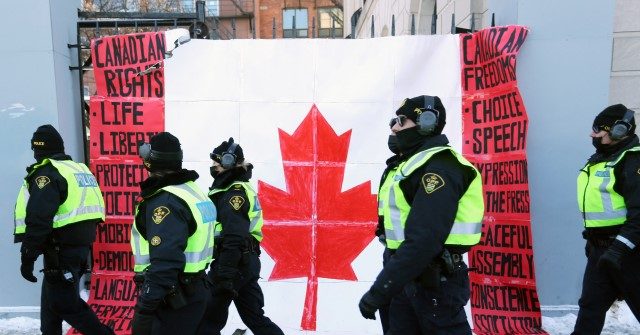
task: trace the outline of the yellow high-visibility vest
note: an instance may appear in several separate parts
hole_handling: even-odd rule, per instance
[[[155,192],[165,191],[175,195],[184,201],[188,206],[196,223],[196,231],[188,238],[186,247],[184,251],[185,261],[184,273],[196,273],[206,269],[212,258],[214,247],[214,239],[213,235],[214,223],[216,219],[216,208],[209,198],[203,193],[193,181],[177,185],[166,186]],[[131,245],[135,260],[134,272],[142,272],[150,265],[149,242],[139,232],[137,225],[140,224],[144,225],[146,222],[136,222],[134,218],[133,228],[131,232]],[[136,219],[138,212],[139,204],[136,208]]]
[[[621,161],[628,152],[633,152],[640,151],[640,145],[629,149],[621,153],[615,160],[606,162],[601,162],[593,164],[587,163],[583,169],[581,169],[577,179],[577,200],[584,222],[585,228],[595,228],[621,225],[625,223],[627,211],[623,196],[614,191],[614,186],[616,182],[614,171],[615,166]]]
[[[54,229],[60,228],[70,224],[81,222],[86,220],[95,219],[105,220],[105,206],[101,191],[94,176],[85,164],[74,162],[70,160],[63,160],[45,159],[34,167],[31,172],[27,177],[31,176],[41,167],[50,164],[54,167],[67,182],[68,191],[67,198],[59,207],[53,219],[52,225]],[[14,235],[24,234],[26,229],[26,209],[29,198],[29,186],[25,177],[16,201],[14,216]],[[50,182],[43,178],[43,183]]]
[[[417,153],[401,164],[395,172],[390,185],[380,190],[379,198],[382,199],[386,241],[388,249],[398,249],[404,239],[404,230],[407,218],[411,209],[411,205],[407,201],[400,187],[400,182],[408,177],[420,167],[425,164],[437,153],[448,150],[455,156],[460,163],[473,169],[477,174],[459,201],[456,215],[453,226],[445,242],[449,246],[473,246],[480,242],[481,235],[482,221],[484,213],[484,201],[480,174],[475,167],[462,156],[449,147],[441,146],[428,149]],[[429,221],[428,216],[423,219]]]
[[[249,203],[249,210],[248,215],[250,222],[249,233],[260,242],[263,238],[262,234],[263,218],[262,211],[257,193],[254,190],[249,182],[236,181],[224,189],[214,189],[209,192],[209,197],[217,193],[223,192],[228,190],[235,185],[240,185],[245,191],[247,195]],[[214,234],[216,237],[220,235],[222,231],[222,226],[220,222],[216,221]]]

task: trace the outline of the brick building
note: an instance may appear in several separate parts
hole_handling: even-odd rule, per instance
[[[343,23],[342,0],[218,0],[217,5],[217,12],[206,20],[212,31],[212,38],[217,39],[248,38],[268,39],[275,38],[343,38]]]
[[[255,37],[260,38],[282,38],[309,38],[322,37],[327,38],[332,37],[341,38],[343,35],[343,24],[342,1],[334,0],[255,0],[257,12],[256,19],[258,29]]]

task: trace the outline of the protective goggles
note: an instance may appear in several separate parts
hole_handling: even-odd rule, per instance
[[[210,152],[210,159],[218,163],[221,163],[221,157],[223,157],[219,154],[217,154],[212,152],[211,154]]]
[[[406,115],[399,115],[397,116],[392,118],[389,123],[389,127],[391,128],[395,126],[397,124],[399,124],[400,127],[404,126],[404,122],[406,121],[407,117]]]
[[[592,130],[594,133],[598,133],[603,130],[608,132],[612,129],[611,128],[610,126],[601,125],[599,126],[594,126],[593,125]]]

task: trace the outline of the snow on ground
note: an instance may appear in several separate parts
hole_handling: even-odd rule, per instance
[[[608,313],[604,329],[602,335],[640,334],[640,325],[631,312],[625,303],[615,303]],[[34,318],[24,317],[8,318],[0,319],[0,335],[28,335],[39,334],[39,320]],[[573,329],[576,318],[576,314],[570,313],[565,315],[557,317],[549,317],[543,316],[542,320],[544,329],[551,335],[569,335]],[[287,335],[309,335],[313,334],[322,335],[327,335],[329,334],[318,332],[309,332],[288,330],[284,330]],[[236,328],[245,328],[241,325],[235,324],[230,324],[222,333],[222,335],[231,335]],[[330,334],[333,335],[356,335],[351,332],[345,332],[340,334]],[[252,334],[248,330],[247,335]],[[66,324],[65,330],[69,328]]]
[[[601,334],[603,335],[636,334],[640,334],[640,325],[633,315],[625,302],[615,302],[607,314],[604,328]],[[551,335],[568,335],[572,332],[577,316],[576,314],[570,313],[563,316],[557,317],[547,317],[543,316],[542,321],[544,329]]]
[[[0,319],[0,335],[29,335],[40,334],[39,328],[40,324],[39,319],[32,318],[26,317],[16,317],[10,318]],[[68,330],[68,326],[63,328]]]

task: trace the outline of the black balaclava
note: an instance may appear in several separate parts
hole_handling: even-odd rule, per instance
[[[221,160],[223,155],[229,148],[234,142],[233,137],[230,137],[228,141],[223,141],[220,145],[213,149],[212,153],[210,154],[210,158],[220,164],[221,164]],[[236,164],[244,162],[244,156],[242,147],[238,143],[233,153],[236,158]],[[212,165],[210,168],[210,172],[211,176],[215,179],[219,174]]]
[[[616,104],[607,107],[595,117],[592,127],[594,132],[598,132],[603,130],[610,132],[616,122],[623,119],[628,108],[622,104]],[[598,153],[606,155],[616,152],[627,143],[623,140],[614,144],[602,144],[601,138],[592,138],[592,143]],[[631,118],[630,122],[631,127],[626,135],[634,134],[636,129],[635,118]]]
[[[400,153],[400,149],[399,149],[397,136],[394,134],[388,136],[388,147],[391,152],[395,154],[396,154]]]
[[[402,153],[411,153],[421,146],[426,137],[440,135],[446,123],[446,110],[439,97],[437,96],[433,96],[434,105],[433,108],[438,111],[438,123],[433,132],[429,135],[424,135],[419,132],[418,126],[403,130],[396,133],[398,148]],[[412,98],[405,99],[397,110],[395,115],[403,115],[417,124],[418,122],[419,115],[425,111],[425,97],[431,97],[422,95]]]
[[[38,161],[48,158],[56,154],[64,154],[64,143],[62,138],[58,131],[50,124],[39,126],[33,134],[31,141],[31,148],[34,152],[34,158]]]

